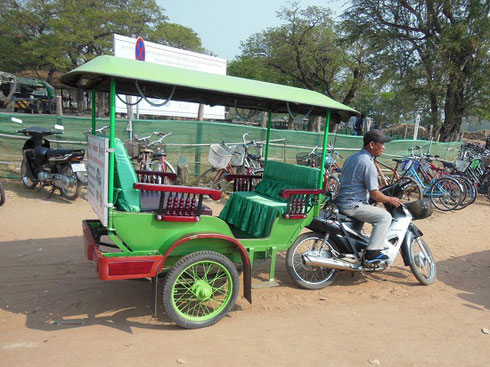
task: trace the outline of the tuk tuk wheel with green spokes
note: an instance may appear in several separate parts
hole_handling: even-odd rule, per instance
[[[198,251],[183,257],[175,264],[166,276],[163,289],[163,302],[165,310],[170,319],[184,328],[193,329],[209,326],[217,322],[225,316],[234,305],[239,292],[239,281],[238,273],[233,263],[223,255],[212,251]]]

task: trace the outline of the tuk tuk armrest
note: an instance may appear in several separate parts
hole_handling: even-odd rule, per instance
[[[316,195],[320,194],[324,191],[320,189],[284,189],[280,190],[279,195],[285,199],[289,199],[291,196],[296,195]]]
[[[197,187],[179,186],[171,185],[155,184],[139,183],[134,183],[133,187],[138,190],[140,190],[166,192],[180,193],[202,195],[208,195],[212,199],[216,201],[221,198],[221,191],[214,189],[205,188]]]
[[[252,180],[258,180],[262,179],[262,175],[230,174],[225,174],[224,178],[228,181],[233,183],[234,192],[241,191],[252,191],[253,189]]]
[[[172,181],[176,181],[177,180],[177,176],[175,173],[169,172],[147,171],[149,170],[135,170],[136,174],[138,175],[138,179],[141,180],[141,176],[153,176],[166,177]]]
[[[287,200],[286,212],[284,214],[285,219],[302,219],[306,218],[307,214],[311,209],[313,205],[316,201],[316,198],[312,195],[318,195],[322,193],[322,189],[283,189],[279,191],[279,195]]]
[[[225,177],[226,180],[230,182],[234,181],[236,179],[262,179],[262,175],[257,175],[231,174],[226,174]]]

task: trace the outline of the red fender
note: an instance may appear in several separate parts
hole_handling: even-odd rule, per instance
[[[170,254],[174,249],[183,244],[189,241],[197,239],[209,238],[213,238],[220,239],[233,243],[240,251],[243,267],[243,275],[244,297],[252,304],[251,285],[252,281],[251,276],[251,265],[248,253],[240,242],[234,238],[225,235],[213,233],[206,233],[204,234],[198,234],[194,235],[186,236],[180,239],[171,245],[163,255],[163,260],[159,268],[161,270]]]

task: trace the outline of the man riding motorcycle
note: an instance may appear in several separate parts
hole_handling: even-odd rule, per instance
[[[391,204],[392,206],[399,207],[401,203],[399,199],[395,197],[385,195],[379,191],[378,178],[377,170],[373,158],[381,156],[385,148],[385,144],[393,139],[388,137],[380,129],[374,129],[367,132],[363,138],[364,145],[362,149],[348,158],[343,165],[340,180],[339,194],[335,200],[335,202],[340,212],[359,221],[371,223],[373,228],[365,255],[365,259],[370,262],[375,262],[388,259],[388,256],[382,253],[384,246],[385,239],[392,221],[391,215],[386,210],[368,204],[369,197],[378,202]]]

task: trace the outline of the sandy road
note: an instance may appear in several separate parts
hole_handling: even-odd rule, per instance
[[[490,330],[490,203],[480,198],[474,205],[459,212],[437,213],[428,219],[417,223],[437,259],[438,283],[428,287],[420,286],[409,270],[399,261],[388,272],[368,275],[341,273],[332,286],[320,291],[307,291],[296,288],[288,277],[281,257],[277,277],[280,287],[253,290],[254,302],[251,306],[240,296],[234,310],[219,323],[209,328],[191,331],[181,329],[170,323],[161,308],[158,317],[152,317],[149,306],[149,284],[144,281],[124,281],[104,282],[97,279],[92,263],[84,259],[81,235],[81,220],[95,217],[84,197],[72,203],[58,198],[46,200],[47,191],[26,191],[17,182],[6,181],[7,202],[0,211],[0,366],[231,366],[369,366],[373,365],[396,366],[488,366],[490,362],[490,334],[483,333],[482,329]],[[254,271],[254,282],[262,279],[268,266],[264,263]]]

